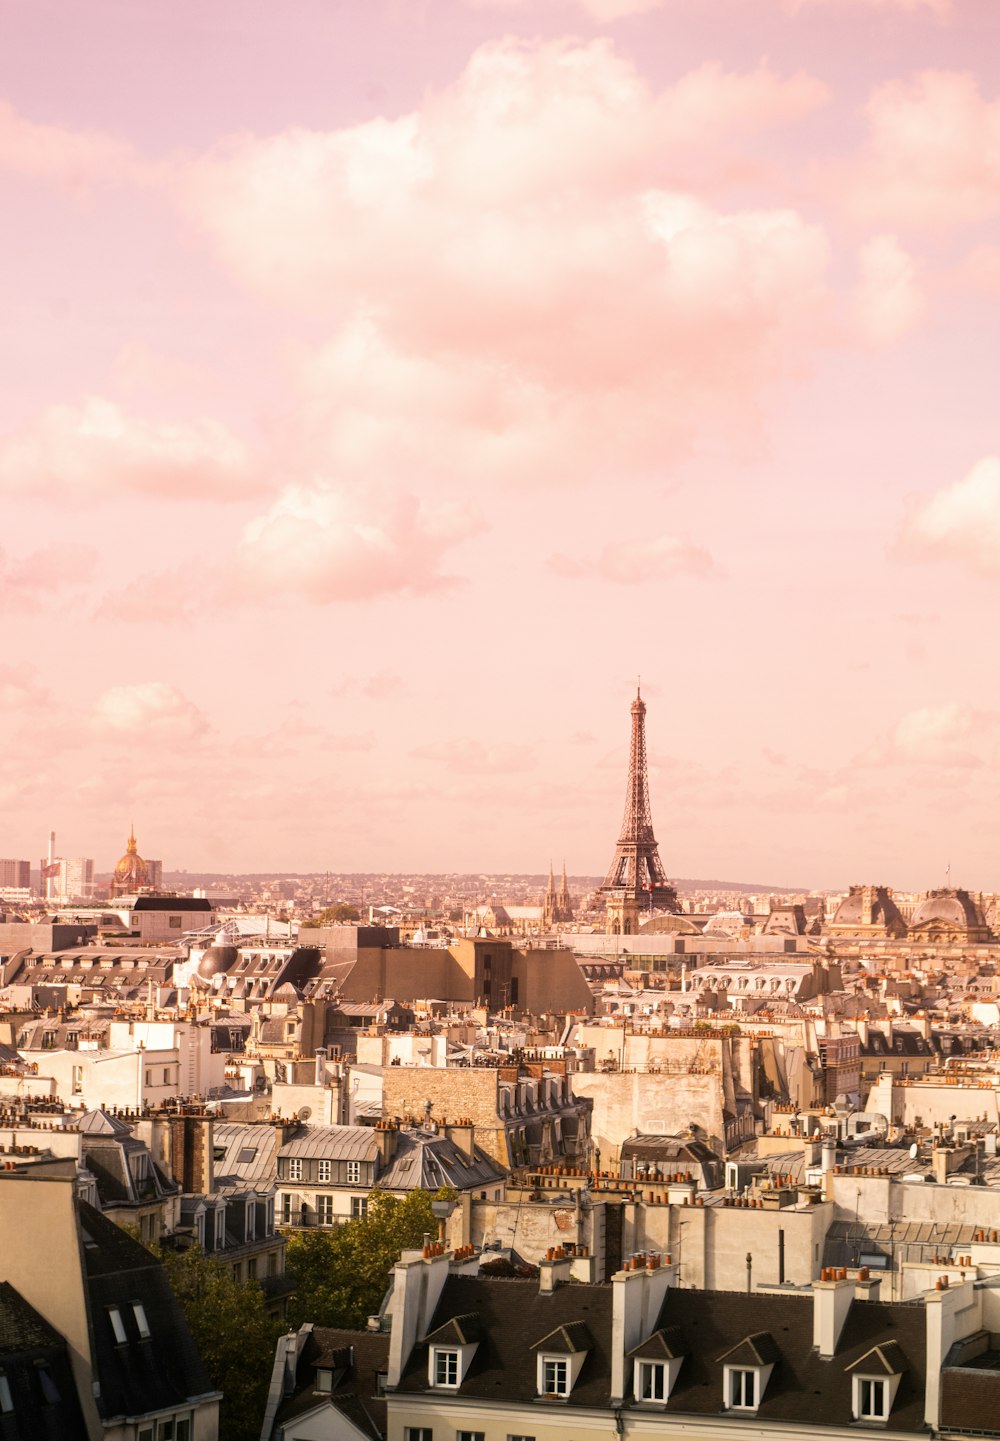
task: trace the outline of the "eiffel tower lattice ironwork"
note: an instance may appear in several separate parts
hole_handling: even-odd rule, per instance
[[[632,725],[628,780],[622,827],[612,862],[601,890],[609,901],[613,898],[625,899],[657,909],[679,910],[675,889],[668,879],[660,857],[653,830],[649,797],[645,735],[646,706],[639,689],[631,707]]]

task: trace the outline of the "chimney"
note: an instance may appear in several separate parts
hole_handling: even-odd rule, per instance
[[[325,1083],[325,1069],[327,1053],[325,1048],[318,1048],[315,1053],[315,1067],[314,1084],[322,1087]]]
[[[597,1264],[596,1257],[591,1254],[588,1247],[578,1245],[571,1261],[571,1280],[582,1283],[589,1284],[595,1283],[597,1279]]]
[[[471,1165],[475,1159],[475,1148],[474,1144],[475,1130],[474,1121],[467,1117],[453,1122],[447,1122],[445,1128],[446,1138],[453,1143]]]
[[[539,1294],[550,1294],[556,1290],[559,1285],[567,1283],[571,1279],[572,1259],[562,1246],[548,1248],[545,1257],[539,1262]]]
[[[394,1120],[381,1120],[375,1126],[375,1138],[379,1153],[381,1170],[386,1169],[395,1156],[398,1144],[398,1128]]]
[[[451,1256],[440,1243],[425,1244],[423,1251],[405,1250],[394,1268],[389,1313],[391,1317],[387,1388],[393,1390],[397,1387],[417,1340],[426,1333],[449,1274]]]
[[[677,1284],[677,1270],[669,1255],[643,1254],[626,1259],[623,1269],[612,1277],[613,1295],[611,1404],[620,1404],[625,1397],[628,1352],[650,1336],[655,1329],[668,1287]]]
[[[878,1301],[880,1297],[880,1289],[881,1279],[878,1275],[872,1276],[867,1266],[859,1268],[855,1280],[855,1299],[863,1301]]]
[[[951,1169],[952,1150],[950,1146],[935,1146],[931,1153],[931,1166],[934,1171],[934,1179],[938,1186],[944,1186],[948,1179],[948,1173]]]
[[[820,1280],[813,1283],[814,1311],[813,1342],[822,1359],[830,1359],[835,1355],[838,1342],[855,1293],[855,1284],[847,1278],[846,1268],[823,1268]]]

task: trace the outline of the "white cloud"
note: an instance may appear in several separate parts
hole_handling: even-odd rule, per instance
[[[87,500],[123,492],[178,498],[238,498],[259,487],[247,450],[231,432],[213,419],[171,423],[150,421],[131,416],[110,400],[92,396],[79,406],[53,405],[23,429],[0,437],[0,493],[33,493],[58,491]]]
[[[235,587],[244,597],[286,595],[320,603],[365,599],[396,592],[427,593],[455,583],[441,568],[448,551],[483,527],[470,507],[456,502],[420,502],[415,496],[398,492],[358,497],[329,485],[287,487],[267,512],[251,521],[244,530],[234,570]]]
[[[164,682],[151,681],[145,683],[112,687],[99,698],[94,709],[93,720],[95,731],[108,736],[146,738],[154,740],[193,740],[204,735],[209,727],[204,713],[174,687]]]
[[[904,523],[899,545],[899,553],[906,558],[921,560],[952,560],[990,577],[1000,576],[1000,457],[986,457],[977,462],[963,478],[914,504]]]
[[[925,305],[915,262],[892,235],[878,235],[866,242],[859,251],[859,282],[855,295],[855,319],[862,338],[876,346],[892,343],[913,329],[923,317]]]

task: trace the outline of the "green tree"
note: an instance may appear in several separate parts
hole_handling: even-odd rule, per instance
[[[302,923],[300,928],[314,928],[341,923],[352,923],[360,921],[360,913],[358,907],[342,902],[331,907],[327,907],[316,917]]]
[[[295,1284],[295,1295],[290,1305],[290,1323],[296,1327],[306,1320],[324,1326],[363,1329],[369,1316],[378,1312],[387,1287],[391,1270],[403,1250],[422,1246],[425,1233],[436,1239],[439,1226],[431,1208],[432,1193],[417,1189],[401,1199],[376,1189],[370,1192],[367,1215],[331,1230],[311,1229],[290,1234],[285,1265]]]
[[[259,1434],[271,1376],[277,1338],[285,1328],[285,1323],[267,1315],[262,1289],[253,1281],[244,1285],[234,1279],[229,1268],[194,1247],[184,1251],[162,1251],[159,1255],[212,1383],[224,1393],[220,1408],[219,1441],[244,1441]]]

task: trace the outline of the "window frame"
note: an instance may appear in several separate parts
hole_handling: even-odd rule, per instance
[[[657,1404],[665,1402],[669,1396],[670,1386],[667,1362],[648,1359],[638,1359],[635,1364],[635,1371],[633,1391],[636,1402]],[[646,1377],[649,1382],[649,1391],[646,1387]]]
[[[289,1157],[287,1160],[287,1179],[294,1181],[302,1181],[302,1159],[299,1157]]]
[[[462,1375],[460,1348],[432,1346],[431,1351],[431,1383],[435,1388],[457,1390],[461,1383]]]
[[[544,1396],[567,1397],[571,1391],[569,1357],[558,1355],[544,1355],[539,1356],[539,1370],[538,1381],[540,1394]],[[559,1375],[560,1384],[550,1384],[550,1372],[553,1383]]]
[[[745,1411],[754,1411],[758,1409],[761,1391],[759,1369],[751,1367],[726,1366],[726,1409]],[[751,1400],[747,1399],[748,1389],[751,1393]]]
[[[320,1159],[317,1163],[317,1182],[320,1184],[329,1184],[332,1178],[332,1162],[328,1159]]]

